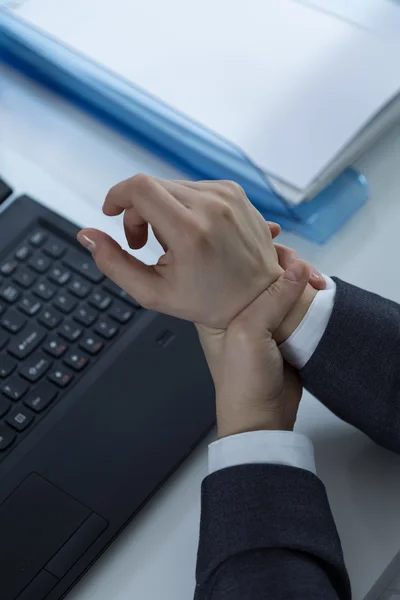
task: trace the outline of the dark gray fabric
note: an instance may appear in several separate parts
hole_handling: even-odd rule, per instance
[[[205,479],[202,490],[202,511],[195,600],[348,600],[351,596],[350,587],[334,522],[322,483],[307,471],[283,466],[265,465],[245,465],[217,472]],[[333,312],[326,331],[316,351],[301,373],[304,386],[338,416],[363,431],[379,444],[400,453],[400,305],[336,279],[337,289]]]
[[[279,465],[243,465],[215,472],[204,480],[202,490],[202,511],[197,570],[196,600],[348,600],[351,596],[349,583],[343,560],[341,547],[323,484],[319,479],[308,471]]]
[[[360,429],[380,445],[396,452],[400,451],[400,305],[335,278],[337,288],[333,312],[326,331],[316,351],[301,373],[302,380],[305,387],[340,418]]]

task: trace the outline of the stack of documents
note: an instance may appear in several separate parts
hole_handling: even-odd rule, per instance
[[[345,21],[366,30],[385,37],[390,37],[396,40],[399,38],[400,26],[400,0],[298,0],[305,4],[319,9],[336,16]]]
[[[0,14],[0,51],[5,59],[115,124],[197,177],[234,179],[243,185],[252,201],[268,218],[276,218],[284,225],[318,241],[326,240],[367,198],[367,187],[363,177],[347,168],[381,133],[400,118],[400,71],[398,67],[400,45],[294,0],[204,0],[197,2],[182,0],[114,0],[110,3],[90,0],[23,0],[16,3],[5,3]]]

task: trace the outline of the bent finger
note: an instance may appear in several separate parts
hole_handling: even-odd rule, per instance
[[[267,332],[274,333],[281,323],[300,299],[307,285],[309,274],[309,267],[307,263],[297,259],[279,278],[245,309],[240,314],[233,322],[235,327],[245,331],[248,336],[256,336],[263,335]]]
[[[270,230],[272,239],[276,238],[280,233],[281,231],[281,227],[278,223],[269,221],[267,221],[267,224]]]
[[[278,261],[281,267],[286,270],[293,262],[299,258],[297,252],[293,249],[280,244],[275,244],[275,248],[278,256]],[[310,267],[310,272],[309,283],[314,289],[318,291],[326,289],[326,281],[322,274],[317,271],[314,267],[308,263]]]
[[[129,210],[129,223],[136,227],[147,223],[159,230],[163,237],[168,243],[172,242],[187,224],[190,219],[190,213],[157,179],[144,175],[137,175],[132,178],[119,183],[109,191],[103,205],[103,212],[110,217],[120,214],[125,210]]]

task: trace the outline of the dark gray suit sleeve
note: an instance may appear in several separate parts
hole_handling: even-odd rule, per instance
[[[259,465],[244,465],[219,471],[204,479],[202,490],[202,509],[195,600],[349,600],[351,596],[349,581],[343,560],[342,550],[323,484],[319,479],[308,471],[284,466],[263,464]]]
[[[396,303],[334,278],[337,288],[333,312],[324,335],[314,354],[300,373],[305,387],[339,417],[361,430],[379,444],[396,452],[400,452],[400,306]]]

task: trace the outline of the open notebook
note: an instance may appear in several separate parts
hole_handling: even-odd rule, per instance
[[[261,179],[293,208],[314,197],[329,184],[385,129],[400,117],[400,75],[397,58],[400,48],[395,41],[388,41],[293,0],[204,0],[197,2],[182,0],[115,0],[108,2],[93,0],[23,0],[8,2],[2,4],[19,22],[13,29],[16,37],[28,39],[28,31],[18,28],[21,24],[35,27],[26,47],[30,53],[37,52],[61,72],[79,73],[80,88],[92,86],[92,101],[107,88],[109,99],[120,102],[120,114],[134,101],[141,111],[139,119],[162,119],[163,132],[168,131],[171,148],[185,146],[190,150],[201,142],[208,150],[195,156],[198,164],[204,159],[204,172],[219,175],[212,167],[223,156],[230,161],[240,180]],[[303,218],[307,211],[299,208],[296,218]],[[253,175],[248,176],[249,166],[253,167]],[[272,210],[279,212],[271,200]]]

